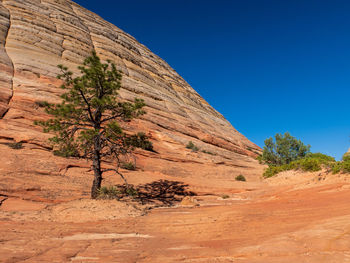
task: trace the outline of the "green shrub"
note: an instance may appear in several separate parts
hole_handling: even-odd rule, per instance
[[[50,104],[48,102],[44,101],[36,101],[35,104],[40,107],[48,107]]]
[[[8,143],[7,145],[11,148],[14,149],[23,149],[24,148],[21,142],[16,142],[12,143]]]
[[[334,174],[342,172],[349,173],[350,173],[350,153],[348,152],[344,154],[342,158],[342,161],[340,161],[333,163],[331,167],[332,169],[332,173]]]
[[[335,174],[341,172],[350,173],[350,159],[346,157],[347,158],[343,158],[343,161],[336,162],[333,166],[332,169],[333,174]]]
[[[310,151],[310,145],[305,145],[299,140],[290,135],[287,131],[284,135],[280,134],[275,134],[275,141],[272,137],[265,140],[265,144],[262,155],[261,160],[263,160],[266,164],[271,165],[281,165],[288,164],[293,161],[300,159],[306,156]]]
[[[235,177],[236,182],[237,181],[246,181],[246,178],[241,174]]]
[[[286,170],[288,168],[285,165],[283,166],[270,166],[264,171],[263,175],[264,176],[262,177],[269,178],[281,172]]]
[[[230,196],[226,194],[225,194],[220,197],[223,199],[228,199]]]
[[[318,153],[311,153],[307,154],[306,158],[311,158],[318,159],[321,163],[326,164],[327,164],[331,162],[335,162],[335,158],[327,155],[326,154]]]
[[[211,155],[217,155],[209,151],[203,150],[202,151],[203,153]]]
[[[135,147],[143,149],[149,151],[154,151],[152,141],[151,143],[145,133],[141,132],[140,132],[135,135],[130,136],[126,141],[128,142],[126,143]]]
[[[186,146],[187,149],[191,149],[193,151],[198,151],[199,149],[199,147],[198,147],[191,141],[190,140]]]
[[[333,174],[337,174],[337,173],[341,172],[342,168],[342,162],[336,162],[332,167],[332,172]]]
[[[136,165],[135,167],[134,163],[130,162],[126,162],[121,164],[121,168],[123,168],[127,170],[136,170]]]
[[[115,199],[119,200],[125,198],[125,197],[129,197],[136,198],[139,194],[137,190],[131,185],[127,186],[123,185],[125,186],[107,186],[101,187],[98,191],[98,199]]]
[[[270,165],[264,172],[263,177],[267,178],[275,175],[283,171],[299,169],[303,171],[318,171],[322,169],[322,167],[331,168],[335,174],[336,170],[343,169],[337,166],[334,158],[330,156],[320,153],[308,153],[305,157],[291,162],[287,164],[279,165]]]
[[[101,187],[98,191],[98,199],[120,199],[121,197],[121,192],[116,187],[112,186],[103,186],[105,187]]]
[[[347,173],[350,173],[350,161],[344,161],[343,164],[343,171]]]
[[[138,196],[139,193],[138,192],[134,187],[129,187],[125,189],[125,191],[126,195],[134,198]]]
[[[307,158],[299,160],[299,166],[301,170],[306,171],[317,171],[321,170],[321,162],[316,158]]]
[[[257,156],[256,159],[257,160],[258,160],[261,165],[262,163],[263,165],[264,161],[261,154]]]
[[[350,161],[350,153],[348,152],[344,154],[342,158],[343,161]]]

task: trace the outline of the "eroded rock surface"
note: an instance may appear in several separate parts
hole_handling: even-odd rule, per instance
[[[205,208],[218,205],[217,200],[224,194],[229,195],[232,199],[220,201],[230,204],[236,193],[252,193],[264,185],[260,177],[263,168],[254,158],[261,149],[241,134],[203,99],[165,62],[129,35],[101,18],[69,0],[1,0],[0,5],[0,243],[0,262],[7,262],[148,262],[166,262],[163,256],[169,253],[182,256],[178,251],[205,246],[194,242],[180,244],[182,238],[173,240],[158,249],[156,245],[163,242],[169,231],[177,235],[177,223],[187,225],[188,214],[192,212],[191,208],[176,208],[172,223],[172,228],[167,230],[166,218],[173,215],[173,211],[163,217],[162,210],[152,220],[145,208],[118,202],[89,200],[89,191],[92,179],[91,164],[83,160],[62,158],[53,155],[47,140],[50,136],[33,124],[34,120],[48,118],[40,106],[41,101],[59,102],[60,82],[55,76],[59,73],[57,65],[63,64],[74,70],[94,49],[102,59],[111,59],[123,73],[123,87],[120,94],[124,100],[133,100],[136,96],[145,100],[147,115],[124,127],[128,130],[147,132],[153,143],[155,152],[136,150],[136,171],[122,171],[132,185],[144,185],[163,180],[188,186],[189,190],[197,193],[198,205],[193,206],[196,212],[192,224],[199,225],[202,217],[208,217],[208,213],[220,214],[222,210]],[[108,173],[103,183],[109,185],[121,183],[120,178]],[[192,140],[200,149],[197,153],[185,147]],[[242,173],[247,179],[247,183],[237,182],[233,178]],[[203,231],[189,224],[184,230],[190,233]],[[238,198],[244,202],[251,197],[243,196]],[[14,149],[14,142],[20,142],[19,149]],[[210,240],[214,230],[210,230],[208,236]],[[156,250],[155,261],[151,254]],[[202,241],[207,242],[204,234]]]
[[[44,142],[40,129],[32,125],[33,120],[43,115],[43,111],[34,103],[42,101],[57,102],[61,91],[58,87],[60,83],[55,78],[58,72],[57,64],[67,65],[71,69],[75,69],[94,49],[102,59],[111,59],[123,73],[123,89],[120,95],[125,99],[132,99],[136,96],[146,101],[148,113],[139,124],[147,132],[152,131],[155,137],[165,136],[177,143],[185,145],[190,139],[203,148],[248,166],[256,166],[247,156],[255,156],[260,149],[238,132],[216,111],[207,103],[165,62],[132,37],[113,25],[105,21],[97,15],[68,0],[29,0],[3,0],[0,4],[0,86],[0,112],[3,117],[0,123],[1,129],[0,136],[17,140]]]
[[[115,26],[105,21],[97,15],[68,0],[2,0],[0,5],[0,145],[1,190],[11,192],[31,193],[30,200],[68,200],[72,190],[77,192],[76,196],[84,196],[89,190],[91,171],[89,162],[81,160],[60,158],[53,155],[47,139],[52,135],[43,133],[41,128],[33,124],[34,120],[48,118],[40,104],[42,101],[59,102],[62,91],[59,87],[62,83],[55,78],[59,72],[58,64],[65,64],[74,71],[94,49],[102,59],[111,59],[123,73],[121,97],[126,100],[133,100],[136,96],[145,100],[147,113],[141,119],[126,125],[125,129],[135,131],[143,131],[150,137],[156,152],[136,151],[137,172],[125,174],[133,184],[148,183],[155,179],[178,179],[189,184],[197,177],[201,179],[195,190],[204,191],[209,183],[215,187],[224,179],[232,180],[239,174],[243,174],[249,179],[258,180],[263,168],[254,158],[260,149],[232,127],[226,120],[197,94],[168,64],[132,37]],[[31,184],[31,180],[37,180],[38,187],[42,186],[40,191],[21,191]],[[57,191],[55,183],[59,183],[52,176],[64,176],[64,185]],[[192,141],[201,149],[196,152],[185,148],[188,141]],[[71,171],[82,178],[74,183],[67,176]],[[21,142],[24,149],[12,150],[8,144]],[[53,182],[45,189],[42,179]]]
[[[13,262],[114,262],[122,263],[143,262],[220,262],[260,263],[273,262],[279,263],[290,262],[330,263],[350,262],[349,244],[350,240],[350,211],[348,203],[350,196],[350,174],[333,175],[324,171],[305,174],[306,179],[293,181],[295,174],[282,174],[263,182],[234,182],[228,179],[205,185],[205,192],[195,197],[195,205],[189,203],[145,211],[140,206],[111,200],[91,200],[86,197],[78,199],[86,183],[80,173],[71,168],[63,176],[41,175],[37,174],[31,175],[32,180],[10,192],[0,191],[0,244],[0,261],[8,263]],[[193,177],[191,187],[201,186],[201,179]],[[23,175],[9,177],[14,185]],[[66,201],[70,198],[76,200]]]
[[[9,29],[10,27],[10,15],[8,11],[5,7],[0,4],[0,88],[1,86],[0,93],[0,117],[3,117],[7,111],[9,102],[12,97],[13,93],[12,83],[13,73],[13,65],[11,60],[8,55],[5,47]]]

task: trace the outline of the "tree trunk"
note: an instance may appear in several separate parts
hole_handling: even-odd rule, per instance
[[[98,197],[98,193],[101,187],[102,179],[101,161],[100,150],[100,139],[97,135],[94,139],[94,149],[93,164],[94,178],[91,190],[91,197],[92,199],[96,199]]]
[[[98,197],[98,193],[101,187],[102,179],[102,174],[95,170],[95,167],[94,169],[94,178],[91,190],[91,197],[92,199],[96,199]]]

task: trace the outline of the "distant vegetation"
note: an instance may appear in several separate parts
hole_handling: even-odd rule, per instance
[[[199,149],[199,147],[198,147],[191,141],[190,140],[186,146],[187,149],[191,149],[193,151],[198,151]]]
[[[336,163],[334,158],[330,156],[320,153],[309,153],[308,155],[303,158],[293,161],[287,164],[279,165],[271,165],[266,169],[264,173],[264,177],[271,177],[283,171],[291,170],[295,170],[298,169],[304,171],[318,171],[322,169],[322,167],[328,168],[328,169],[332,168],[335,163]]]
[[[130,136],[126,138],[126,140],[127,144],[131,145],[131,146],[143,149],[149,151],[154,151],[152,142],[149,141],[148,138],[145,133],[141,132],[138,133]]]
[[[262,161],[269,165],[279,166],[291,163],[291,162],[302,158],[306,156],[310,151],[310,145],[305,145],[299,140],[292,136],[287,132],[284,135],[280,134],[275,134],[275,141],[272,137],[265,140],[265,145],[261,157],[261,161]]]
[[[246,178],[241,174],[235,177],[236,182],[237,181],[246,181]]]
[[[211,155],[217,155],[214,153],[206,150],[202,150],[203,153]]]
[[[192,151],[196,152],[200,150],[200,148],[197,146],[191,141],[190,140],[186,146],[187,149],[191,149]],[[201,150],[201,152],[207,154],[212,155],[216,155],[216,154],[207,150],[203,149],[204,150]]]
[[[221,196],[222,199],[226,199],[230,198],[230,196],[226,194],[225,194]]]
[[[121,163],[121,168],[123,168],[127,170],[136,170],[136,167],[134,163],[130,162],[123,162],[125,163]]]
[[[338,162],[335,163],[332,168],[333,173],[337,173],[342,172],[350,173],[350,157],[349,153],[347,153],[343,155],[342,161]]]
[[[333,172],[333,173],[346,172],[350,172],[350,154],[344,154],[342,161],[337,162],[333,157],[320,153],[310,153],[310,145],[305,145],[299,140],[293,137],[289,133],[285,133],[284,136],[280,134],[276,134],[274,142],[272,138],[265,140],[265,144],[262,155],[258,157],[259,161],[268,165],[269,166],[265,171],[263,175],[266,178],[271,177],[281,172],[289,170],[318,171],[323,168]]]
[[[18,150],[16,149],[20,149],[24,148],[21,142],[12,142],[14,143],[10,143],[6,144],[11,148],[14,149]]]

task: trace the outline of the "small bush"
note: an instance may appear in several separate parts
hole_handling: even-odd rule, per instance
[[[203,153],[211,155],[217,155],[209,151],[203,150],[202,151]]]
[[[264,164],[265,163],[263,159],[261,154],[259,154],[256,158],[257,161],[258,159],[259,163],[260,164]]]
[[[136,165],[135,167],[134,163],[130,162],[126,162],[121,164],[121,168],[123,168],[127,170],[136,170]]]
[[[331,162],[335,162],[335,158],[327,155],[326,154],[318,153],[310,153],[306,155],[306,158],[312,158],[317,159],[321,161],[321,163],[326,164],[330,163]]]
[[[107,186],[101,187],[98,191],[98,199],[114,199],[121,200],[126,197],[136,198],[139,194],[137,190],[131,185],[130,184],[127,188],[124,184],[123,186]]]
[[[343,164],[343,171],[347,173],[349,173],[350,171],[350,161],[344,161]]]
[[[342,158],[343,161],[350,161],[350,153],[348,152],[344,154]]]
[[[230,196],[226,194],[225,194],[220,197],[223,199],[228,199]]]
[[[333,165],[332,169],[332,173],[334,174],[338,174],[337,173],[341,172],[342,168],[342,162],[337,162]]]
[[[121,193],[117,188],[113,186],[107,186],[109,187],[104,186],[106,187],[101,187],[98,191],[98,199],[120,199],[121,197]]]
[[[321,163],[318,159],[314,158],[306,158],[299,161],[299,167],[304,171],[317,171],[321,170]]]
[[[246,181],[246,178],[241,174],[235,177],[236,182],[237,181]]]
[[[193,151],[197,151],[200,149],[191,141],[190,140],[186,146],[187,149],[191,149]]]
[[[345,159],[343,156],[343,161],[336,162],[332,167],[332,171],[334,175],[335,174],[341,172],[350,173],[350,158],[346,157]]]
[[[322,169],[322,167],[331,168],[332,168],[333,172],[343,168],[339,168],[339,165],[337,166],[334,158],[330,156],[320,153],[309,153],[304,158],[296,160],[287,164],[277,166],[275,165],[270,165],[265,171],[263,175],[266,179],[273,176],[283,171],[299,169],[303,171],[318,171]]]
[[[50,104],[48,102],[44,101],[37,101],[34,103],[38,106],[43,108],[44,107],[48,107]]]
[[[270,166],[264,171],[263,176],[263,177],[268,178],[269,178],[285,170],[281,167],[283,166]]]
[[[134,198],[138,196],[138,191],[133,187],[129,187],[125,189],[125,191],[126,195]]]
[[[8,143],[7,145],[11,148],[14,149],[23,149],[24,148],[21,142],[16,142],[12,143]]]
[[[133,146],[139,148],[149,151],[154,151],[152,141],[151,143],[145,133],[141,132],[140,132],[135,135],[134,135],[127,139],[127,142],[128,144]]]

